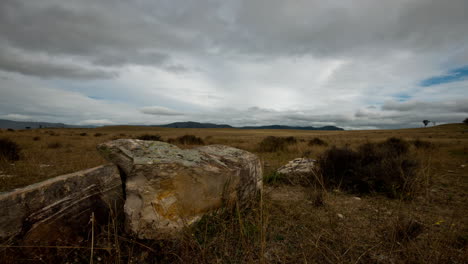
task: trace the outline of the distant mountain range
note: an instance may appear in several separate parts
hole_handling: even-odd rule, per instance
[[[305,127],[297,126],[271,125],[267,126],[253,126],[235,127],[225,124],[202,123],[189,121],[190,122],[176,122],[168,124],[162,125],[151,125],[154,127],[181,128],[227,128],[250,129],[283,129],[306,130],[344,130],[344,129],[334,126],[313,127],[309,126]],[[0,128],[5,129],[26,129],[49,128],[92,128],[97,126],[86,126],[70,125],[62,123],[37,122],[21,121],[16,121],[0,119]]]
[[[332,131],[339,130],[344,130],[344,129],[339,127],[333,126],[314,127],[308,126],[304,127],[298,126],[294,126],[276,125],[271,125],[267,126],[248,126],[240,127],[238,128],[245,129],[284,129],[303,130],[328,130]]]
[[[90,128],[95,126],[81,126],[69,125],[62,123],[37,122],[23,121],[14,121],[10,120],[0,119],[0,128],[5,129],[27,129],[48,128]]]
[[[151,125],[157,127],[177,128],[233,128],[232,126],[225,124],[218,124],[206,123],[202,123],[189,121],[187,122],[176,122],[168,124],[162,125]]]
[[[157,127],[180,128],[228,128],[251,129],[283,129],[306,130],[344,130],[344,129],[334,126],[313,127],[309,126],[304,127],[298,126],[273,125],[263,126],[252,126],[234,127],[226,124],[222,124],[202,123],[194,122],[188,121],[190,122],[177,122],[164,125],[153,125]]]

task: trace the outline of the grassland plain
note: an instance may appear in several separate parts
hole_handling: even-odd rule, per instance
[[[450,124],[426,128],[391,130],[339,131],[261,130],[223,129],[180,129],[148,127],[119,126],[90,129],[48,129],[13,131],[0,130],[0,138],[9,138],[21,146],[20,160],[13,162],[4,160],[0,162],[0,191],[7,191],[59,175],[107,163],[96,151],[96,144],[118,138],[136,138],[143,135],[160,135],[164,141],[184,135],[193,135],[202,139],[205,144],[224,144],[257,153],[263,161],[265,178],[271,177],[278,168],[290,160],[299,157],[317,158],[331,146],[355,148],[367,142],[380,142],[392,137],[421,142],[412,146],[412,152],[423,164],[421,172],[426,181],[424,191],[412,199],[405,200],[388,198],[377,194],[359,195],[347,193],[338,189],[330,190],[309,186],[285,184],[280,181],[265,184],[265,190],[254,207],[246,210],[231,209],[205,218],[194,228],[187,231],[182,240],[158,242],[136,241],[119,233],[115,225],[97,242],[106,249],[94,253],[95,260],[104,263],[164,263],[169,262],[192,263],[468,263],[468,125]],[[68,262],[89,263],[90,240],[85,239],[72,248],[37,248],[28,260],[40,263]],[[263,152],[259,151],[259,143],[268,136],[285,137],[295,137],[298,141],[281,151]],[[16,249],[4,245],[0,250],[0,262],[14,263],[29,262],[19,257],[15,258]],[[315,137],[325,141],[328,145],[310,145],[309,141]],[[422,142],[430,142],[432,147],[418,147]],[[190,148],[194,145],[178,145],[183,148]]]

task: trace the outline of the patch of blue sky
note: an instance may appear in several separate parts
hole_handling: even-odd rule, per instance
[[[394,98],[400,102],[404,102],[407,101],[413,97],[405,93],[399,93],[392,96],[394,97]]]
[[[420,86],[425,87],[447,83],[460,81],[467,80],[468,78],[468,65],[462,67],[451,70],[446,74],[444,75],[431,77],[420,82]]]

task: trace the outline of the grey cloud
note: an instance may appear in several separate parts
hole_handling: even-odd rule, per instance
[[[105,79],[117,77],[118,73],[114,71],[101,69],[87,65],[81,65],[68,61],[56,61],[46,56],[33,54],[29,54],[19,51],[14,51],[11,49],[4,48],[0,46],[0,70],[19,73],[29,75],[46,78],[59,78],[82,79]]]
[[[213,121],[235,125],[278,124],[300,125],[331,124],[347,127],[366,127],[393,128],[419,125],[421,117],[442,122],[456,121],[467,112],[466,87],[461,83],[436,88],[440,90],[417,90],[416,84],[449,68],[465,64],[468,57],[468,0],[431,1],[425,0],[377,1],[373,0],[343,1],[301,0],[292,2],[282,0],[180,1],[69,0],[0,0],[0,66],[2,113],[6,114],[41,115],[57,119],[73,116],[72,120],[107,120],[135,121],[133,115],[138,116],[138,122],[163,122],[188,118],[197,121]],[[44,78],[83,79],[99,79],[114,78],[111,82],[80,86],[82,95],[71,82],[60,82],[61,87],[52,90],[33,87],[48,81],[30,84],[30,91],[22,89],[22,94],[11,92],[18,88],[1,73],[12,72]],[[103,104],[86,99],[86,92],[99,87],[104,103],[107,96],[134,102],[136,106],[126,114],[108,102],[104,105],[113,111],[102,110]],[[400,92],[422,95],[419,101],[382,103]],[[161,98],[171,98],[170,109],[154,108],[140,109],[142,105],[160,104]],[[43,102],[29,96],[41,97],[39,91],[48,94],[56,100]],[[79,110],[88,107],[100,115]],[[78,94],[64,93],[66,89],[74,90]],[[365,108],[369,103],[378,107]],[[219,109],[227,105],[234,109]],[[186,110],[189,103],[194,109]]]
[[[391,101],[385,103],[382,107],[383,110],[390,110],[402,112],[416,111],[425,112],[423,111],[436,112],[445,112],[464,113],[468,113],[468,99],[459,99],[455,100],[432,102],[415,101],[399,102]]]
[[[54,0],[29,1],[23,0],[5,0],[0,3],[0,34],[12,45],[28,50],[46,52],[52,55],[69,55],[88,56],[90,60],[104,65],[130,63],[151,64],[153,60],[144,58],[144,50],[155,50],[161,54],[173,53],[210,54],[228,55],[233,53],[270,56],[312,54],[316,56],[352,56],[357,53],[373,53],[391,50],[451,50],[462,48],[468,37],[468,18],[463,10],[468,10],[468,2],[463,0],[435,1],[418,0],[410,2],[404,1],[379,1],[363,0],[356,3],[325,1],[297,1],[293,4],[283,0],[209,1],[195,1],[182,4],[175,1],[160,2],[142,1],[137,3],[126,1],[94,1],[88,0],[67,2]],[[156,58],[154,65],[158,65],[160,59]]]
[[[147,65],[161,65],[169,61],[169,55],[157,52],[138,52],[135,54],[111,54],[111,52],[103,52],[100,56],[93,60],[93,64],[105,66],[120,66],[128,64]]]

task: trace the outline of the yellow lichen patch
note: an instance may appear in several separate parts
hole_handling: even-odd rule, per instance
[[[179,215],[180,215],[179,209],[176,198],[172,192],[167,191],[158,196],[158,200],[157,198],[152,204],[155,211],[158,215],[164,218],[168,219],[172,221],[176,221],[177,220]]]

